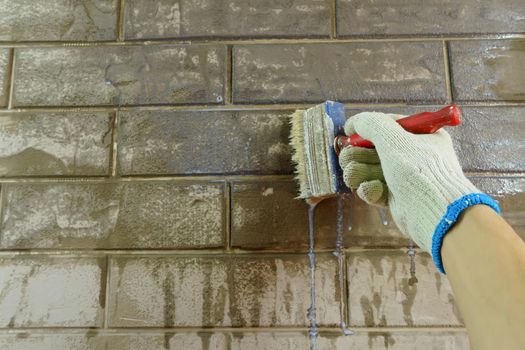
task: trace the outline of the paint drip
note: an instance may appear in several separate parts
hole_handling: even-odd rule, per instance
[[[378,208],[378,211],[381,219],[384,226],[386,226],[388,225],[388,221],[386,212],[386,208]]]
[[[411,286],[418,282],[418,280],[416,276],[416,269],[415,258],[416,252],[414,248],[414,241],[411,239],[409,239],[409,245],[407,254],[409,255],[410,259],[410,274],[411,276],[408,282],[410,286]]]
[[[316,303],[315,280],[315,264],[314,241],[314,223],[316,204],[309,204],[308,212],[309,236],[309,247],[308,254],[310,269],[310,307],[308,308],[307,315],[310,324],[309,328],[310,348],[312,350],[317,350],[317,342],[318,332],[316,316]]]
[[[343,251],[344,243],[344,201],[347,197],[351,202],[351,195],[342,194],[337,197],[336,218],[336,239],[335,250],[332,254],[337,258],[338,266],[338,279],[340,295],[340,327],[344,335],[353,335],[354,333],[352,330],[348,329],[345,320],[345,297],[344,274],[344,255]],[[348,228],[351,230],[351,214],[349,214]]]

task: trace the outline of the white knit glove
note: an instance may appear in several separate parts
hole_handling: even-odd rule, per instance
[[[345,132],[348,136],[356,133],[373,142],[376,148],[370,149],[355,147],[347,147],[342,150],[339,159],[346,185],[356,191],[359,197],[370,204],[389,207],[394,220],[400,230],[411,237],[420,247],[431,253],[438,268],[443,272],[440,250],[444,235],[457,219],[460,213],[469,206],[477,204],[487,204],[499,212],[497,205],[490,197],[481,193],[464,175],[453,148],[450,136],[443,128],[434,134],[418,135],[407,132],[394,121],[404,116],[371,112],[357,114],[346,121]]]

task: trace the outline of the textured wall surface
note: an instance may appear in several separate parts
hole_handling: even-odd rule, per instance
[[[398,0],[95,0],[0,0],[0,349],[15,350],[181,350],[288,350],[309,348],[307,311],[310,306],[307,205],[298,199],[290,161],[288,113],[331,99],[346,103],[347,116],[372,110],[403,114],[435,109],[455,101],[464,109],[463,125],[450,131],[462,166],[476,186],[499,200],[505,218],[525,239],[525,7],[522,0],[408,1]],[[470,346],[447,277],[438,273],[429,256],[417,248],[413,259],[407,254],[409,243],[389,218],[355,198],[342,203],[351,225],[345,224],[344,250],[340,262],[335,255],[337,200],[326,200],[317,207],[315,227],[317,320],[320,327],[318,349],[407,350],[433,349],[467,350]],[[342,318],[357,335],[344,336],[338,326]]]

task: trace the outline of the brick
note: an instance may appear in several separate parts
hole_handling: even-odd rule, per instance
[[[153,2],[147,2],[136,0],[130,0],[125,3],[125,35],[127,39],[158,38],[237,37],[328,37],[330,33],[330,12],[331,4],[329,0],[300,0],[263,2],[257,1],[231,0],[205,0],[197,2],[190,0],[164,0]]]
[[[2,13],[0,20],[0,41],[51,41],[62,40],[66,41],[99,40],[116,40],[117,8],[117,0],[87,0],[80,2],[69,0],[53,0],[42,2],[35,2],[31,0],[0,0],[0,6]]]
[[[446,94],[443,57],[441,45],[436,42],[375,42],[373,43],[361,43],[270,45],[257,45],[235,46],[233,53],[233,98],[235,102],[246,103],[318,102],[329,99],[347,102],[387,102],[392,101],[415,102],[442,102],[446,100]]]
[[[350,326],[454,326],[461,325],[461,319],[453,297],[451,288],[445,276],[440,274],[434,265],[430,256],[426,253],[417,253],[415,259],[416,275],[411,277],[409,256],[403,251],[384,251],[370,251],[350,253],[347,258],[348,304],[350,315]]]
[[[477,41],[454,41],[449,43],[449,50],[453,98],[459,101],[496,101],[500,100],[509,101],[521,101],[525,99],[525,86],[523,82],[525,78],[525,40]]]
[[[400,0],[337,0],[337,13],[338,35],[343,36],[370,36],[403,35],[411,36],[418,35],[430,36],[445,35],[519,33],[525,31],[525,23],[523,19],[525,11],[521,0],[508,0],[496,2],[489,0],[467,0],[459,2],[451,0],[441,1],[426,1],[422,4]]]
[[[525,242],[525,208],[523,204],[525,201],[525,178],[521,177],[510,177],[506,178],[502,177],[477,177],[470,180],[482,191],[491,195],[498,201],[502,211],[502,215],[507,221],[521,237]]]
[[[127,175],[148,174],[237,174],[242,173],[269,174],[292,173],[288,140],[289,129],[287,115],[291,112],[281,111],[204,112],[194,111],[189,112],[177,111],[130,111],[121,113],[121,119],[119,137],[119,173]]]
[[[112,259],[110,288],[111,294],[109,323],[111,327],[250,327],[307,326],[308,322],[306,315],[310,302],[308,257],[302,254],[279,256],[216,256],[142,257],[120,257]],[[338,298],[336,286],[336,262],[330,255],[318,255],[316,272],[317,318],[319,324],[326,326],[335,325],[338,321]]]
[[[20,256],[13,258],[0,258],[0,284],[2,288],[0,303],[0,327],[98,327],[102,325],[105,294],[106,267],[104,259],[91,258],[39,257]]]
[[[106,349],[117,350],[156,350],[160,349],[177,350],[181,349],[196,350],[228,350],[228,338],[226,334],[222,333],[216,333],[205,331],[200,332],[174,332],[156,333],[152,334],[143,332],[143,333],[115,335],[108,335],[104,336]],[[105,349],[101,347],[100,350]]]
[[[232,190],[232,225],[231,242],[233,246],[245,249],[268,249],[305,250],[308,246],[308,229],[307,206],[303,200],[295,199],[297,195],[297,186],[294,181],[283,181],[279,182],[243,183],[234,183]],[[399,233],[388,214],[388,225],[383,225],[379,211],[367,205],[359,199],[344,202],[345,222],[345,246],[402,246],[407,244],[407,239]],[[322,201],[315,213],[316,237],[316,248],[334,248],[336,239],[336,199]],[[348,231],[348,213],[350,213],[353,227]]]
[[[8,67],[9,67],[9,49],[0,49],[0,107],[7,106],[8,103],[7,98],[8,84],[9,78],[8,80],[9,71]]]
[[[113,105],[221,103],[224,98],[224,86],[226,51],[223,46],[201,45],[165,45],[161,46],[93,47],[35,48],[16,49],[15,60],[14,106],[64,106]]]
[[[52,350],[57,349],[80,350],[99,350],[104,348],[102,347],[98,347],[101,339],[97,337],[95,338],[91,337],[89,333],[87,334],[58,334],[44,333],[16,332],[18,333],[0,334],[0,347],[4,350]],[[90,332],[98,332],[94,330]]]
[[[107,175],[109,171],[109,159],[112,130],[111,126],[113,117],[107,113],[10,113],[0,115],[0,176],[22,176],[35,175],[39,176],[52,175]]]
[[[104,183],[5,184],[2,189],[4,206],[2,216],[0,236],[0,247],[5,249],[20,248],[105,248],[111,249],[146,248],[193,248],[216,247],[224,245],[223,222],[224,184],[201,183],[184,184],[168,181],[154,182]]]

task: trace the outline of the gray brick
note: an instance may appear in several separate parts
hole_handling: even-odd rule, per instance
[[[131,334],[126,334],[106,335],[104,338],[106,348],[100,348],[100,350],[104,349],[119,350],[156,350],[160,349],[175,350],[187,349],[190,350],[228,350],[228,339],[227,334],[216,332],[202,331],[200,332],[176,332],[154,333],[146,332]]]
[[[206,112],[139,111],[122,112],[119,136],[119,174],[141,174],[252,173],[262,174],[291,173],[292,168],[288,143],[288,127],[287,112],[278,111]]]
[[[348,254],[347,267],[349,295],[348,304],[350,315],[350,325],[361,326],[454,326],[461,325],[459,312],[454,302],[451,288],[445,276],[440,274],[434,265],[430,256],[425,253],[416,253],[415,262],[416,271],[415,276],[411,276],[410,269],[410,260],[406,252],[398,251],[367,251]]]
[[[4,206],[2,216],[0,239],[1,248],[158,248],[198,248],[222,246],[224,242],[223,225],[223,184],[199,183],[185,185],[168,181],[154,182],[108,183],[77,184],[72,183],[40,184],[5,184],[2,190]]]
[[[263,2],[259,1],[231,0],[205,0],[196,2],[192,0],[161,0],[153,2],[148,2],[136,0],[125,1],[125,35],[127,39],[158,38],[230,37],[327,37],[330,33],[330,8],[331,4],[329,0],[299,0]]]
[[[2,288],[0,303],[0,327],[97,327],[102,325],[105,294],[105,259],[89,258],[41,257],[18,256],[14,258],[0,258],[0,284]]]
[[[200,45],[168,45],[164,46],[97,47],[63,48],[25,48],[16,50],[15,67],[14,106],[60,106],[166,104],[221,103],[224,98],[224,86],[226,49],[222,46]]]
[[[0,41],[48,41],[62,40],[66,41],[85,40],[112,40],[116,38],[117,9],[117,0],[85,0],[81,1],[63,0],[34,1],[30,0],[0,0],[0,6],[2,13],[0,20]]]
[[[0,176],[53,175],[107,175],[109,170],[109,159],[113,118],[107,113],[11,113],[0,115]]]
[[[457,101],[495,101],[499,100],[512,101],[520,101],[525,100],[525,47],[525,40],[478,41],[454,41],[449,43],[449,50],[453,96]]]
[[[295,199],[297,195],[297,186],[292,180],[283,182],[268,182],[244,184],[240,183],[234,183],[232,191],[232,225],[231,242],[233,246],[246,249],[270,249],[305,250],[308,245],[308,235],[307,206],[303,200]],[[350,202],[346,200],[344,205],[345,221],[345,246],[403,246],[407,244],[407,240],[396,228],[388,214],[388,225],[383,225],[379,211],[367,205],[359,199],[355,199]],[[317,248],[334,248],[336,239],[336,199],[329,199],[319,204],[315,214],[316,236],[315,240]],[[349,231],[348,214],[352,217],[352,227]]]
[[[96,347],[100,340],[98,337],[94,338],[86,334],[79,333],[75,334],[63,334],[20,332],[15,333],[5,334],[0,334],[0,348],[3,350],[53,350],[57,349],[80,350],[97,350],[104,349],[101,347]]]
[[[464,0],[459,2],[454,0],[413,2],[401,0],[337,0],[338,35],[343,36],[423,35],[476,34],[521,33],[525,31],[525,10],[522,0],[506,0],[497,2],[490,0]]]
[[[308,322],[306,315],[310,303],[309,290],[309,269],[306,255],[251,256],[218,256],[196,257],[187,256],[171,257],[121,257],[112,259],[110,289],[110,314],[109,323],[111,327],[200,327],[231,326],[235,327],[306,326]],[[330,255],[318,255],[316,262],[317,319],[320,325],[326,326],[335,325],[338,320],[338,296],[336,290],[336,262]]]
[[[8,102],[7,100],[8,84],[9,79],[8,78],[9,73],[8,69],[9,65],[9,49],[0,49],[0,107],[7,106]]]
[[[327,99],[352,102],[383,102],[396,101],[419,102],[442,102],[446,100],[443,54],[440,42],[376,42],[374,43],[356,43],[295,45],[255,45],[234,47],[233,56],[233,98],[235,102],[244,103],[317,102]]]

